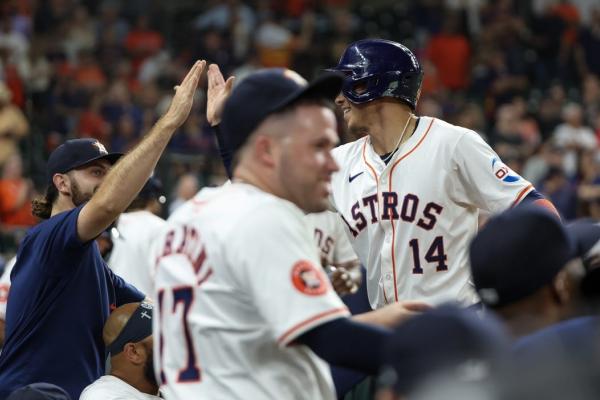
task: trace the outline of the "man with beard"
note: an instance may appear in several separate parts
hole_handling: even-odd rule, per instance
[[[11,286],[6,315],[6,338],[0,358],[0,399],[4,399],[9,393],[20,387],[36,382],[52,383],[65,389],[76,400],[84,388],[104,374],[105,347],[102,338],[102,331],[110,311],[121,305],[142,300],[145,296],[109,270],[102,258],[94,239],[99,235],[129,206],[151,174],[172,135],[186,120],[192,107],[193,99],[205,62],[198,60],[178,87],[169,108],[138,145],[111,168],[120,155],[108,153],[102,144],[95,140],[83,139],[66,141],[51,154],[47,164],[48,189],[45,197],[33,203],[33,213],[45,220],[30,230],[18,249],[16,263],[11,274]]]
[[[158,386],[154,375],[153,360],[152,316],[153,308],[151,304],[143,302],[126,304],[115,310],[108,319],[103,329],[103,340],[110,356],[111,370],[109,374],[101,377],[83,391],[79,400],[114,400],[123,398],[145,400],[158,399]]]

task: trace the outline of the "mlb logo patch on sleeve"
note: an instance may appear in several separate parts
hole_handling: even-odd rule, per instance
[[[514,173],[502,162],[497,158],[492,159],[492,170],[495,176],[500,180],[510,183],[515,182],[520,180],[520,177],[512,174]]]

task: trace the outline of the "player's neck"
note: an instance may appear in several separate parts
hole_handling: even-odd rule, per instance
[[[235,170],[233,176],[233,182],[246,183],[254,186],[263,191],[274,195],[281,198],[286,198],[280,189],[267,178],[265,178],[265,174],[256,172],[253,168],[247,167],[240,167]]]
[[[158,386],[148,381],[145,377],[141,376],[136,376],[134,377],[131,373],[127,373],[122,370],[118,369],[117,370],[113,369],[110,374],[125,382],[139,391],[143,393],[152,395],[156,396],[158,393]]]
[[[59,194],[59,196],[55,203],[53,204],[51,213],[51,217],[52,217],[60,213],[71,210],[71,209],[75,208],[75,206],[71,200],[71,199],[63,196]]]
[[[406,110],[405,112],[399,113],[384,113],[378,118],[376,122],[369,127],[369,134],[371,143],[375,152],[380,155],[390,154],[394,151],[411,137],[416,128],[417,123],[417,119],[410,111]]]

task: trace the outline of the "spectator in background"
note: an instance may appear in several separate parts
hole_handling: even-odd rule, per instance
[[[436,67],[438,76],[443,86],[448,89],[453,90],[462,90],[467,88],[468,84],[471,50],[469,42],[466,36],[460,32],[460,18],[458,14],[453,13],[449,13],[444,20],[441,32],[432,36],[425,52],[427,58],[431,60]]]
[[[31,213],[31,201],[34,194],[33,185],[31,181],[23,176],[23,169],[21,157],[19,153],[13,153],[5,163],[2,170],[2,176],[0,180],[0,229],[7,230],[29,227],[35,224],[36,220]]]
[[[18,152],[19,141],[24,138],[28,133],[29,129],[29,125],[22,111],[10,102],[11,98],[11,92],[4,83],[0,81],[0,167],[4,164],[10,156]]]
[[[544,195],[548,196],[549,200],[553,203],[563,219],[570,220],[577,218],[577,187],[571,180],[570,181],[562,168],[563,167],[551,166],[547,171],[541,183],[541,191]]]
[[[566,173],[570,176],[574,176],[577,171],[577,162],[578,152],[586,150],[596,150],[598,142],[592,129],[584,124],[582,107],[576,103],[569,103],[563,108],[562,113],[563,123],[556,127],[553,137],[556,144],[566,150],[564,167]]]
[[[179,207],[187,201],[194,197],[194,195],[198,192],[199,188],[199,183],[198,179],[195,175],[187,173],[178,178],[174,195],[175,193],[175,198],[170,202],[169,209],[169,216]]]
[[[134,27],[130,30],[125,39],[124,45],[129,54],[132,58],[133,66],[133,70],[137,73],[138,69],[145,59],[157,53],[163,48],[165,40],[162,34],[151,26],[150,16],[146,15],[139,15],[136,20]]]
[[[590,73],[600,76],[600,6],[597,5],[591,14],[591,20],[589,26],[582,29],[579,36],[579,45],[583,54],[583,55],[587,69]]]

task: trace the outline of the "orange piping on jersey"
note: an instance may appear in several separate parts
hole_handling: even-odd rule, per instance
[[[401,161],[407,157],[420,146],[428,134],[432,125],[433,125],[434,119],[432,119],[430,123],[422,137],[414,147],[396,161],[392,166],[390,170],[389,177],[389,192],[392,192],[392,178],[393,172],[395,168]],[[395,248],[396,241],[395,240],[395,228],[394,221],[395,220],[391,219],[392,233],[392,246],[391,248],[393,276],[394,282],[394,289],[395,299],[397,303],[398,301],[397,283],[396,276]]]
[[[371,171],[375,180],[376,180],[376,186],[378,187],[379,185],[378,176],[375,170],[371,164],[367,161],[365,153],[366,151],[367,140],[365,138],[363,145],[362,154],[363,160],[364,162]]]
[[[511,206],[511,208],[517,206],[515,205],[519,204],[522,199],[529,191],[533,190],[533,186],[534,185],[530,184],[519,193],[516,199]]]
[[[318,314],[304,321],[297,324],[291,328],[278,338],[277,342],[280,343],[284,342],[287,338],[295,332],[304,327],[314,322],[324,318],[329,317],[336,314],[345,315],[349,313],[348,309],[345,307],[337,308],[327,311]]]

